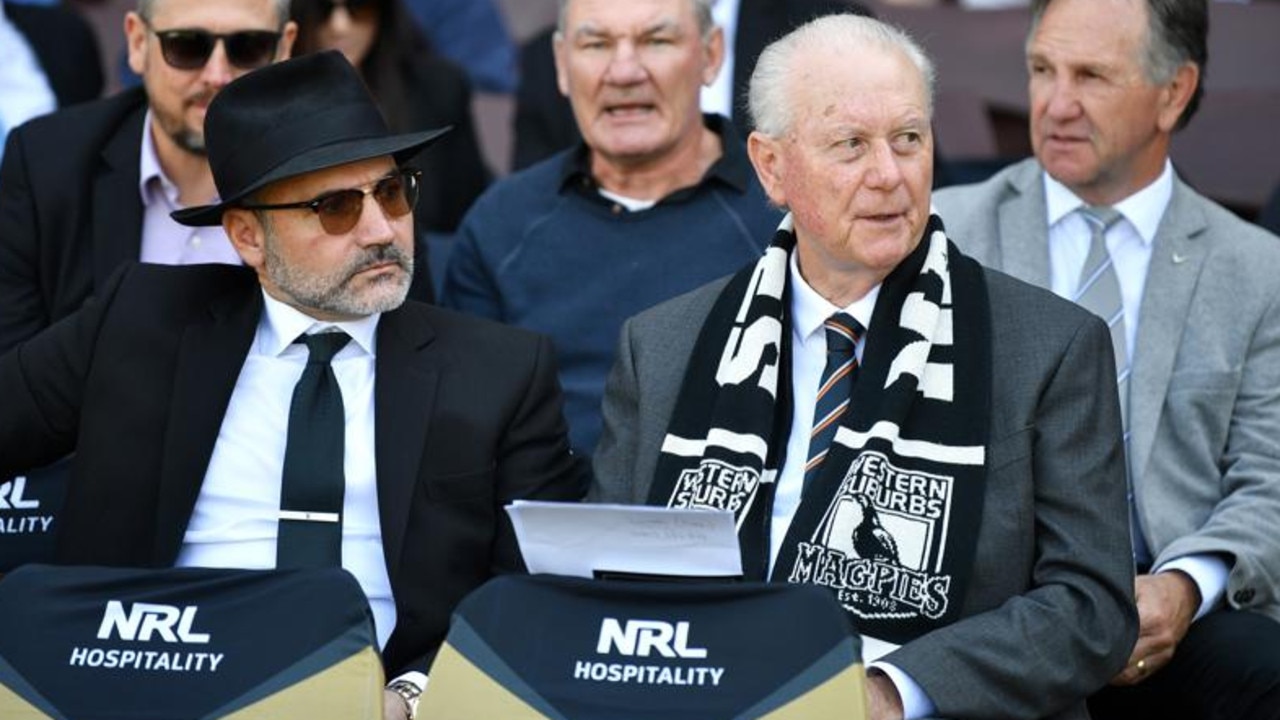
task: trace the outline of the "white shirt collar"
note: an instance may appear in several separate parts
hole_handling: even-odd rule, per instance
[[[805,280],[799,271],[797,253],[793,251],[789,263],[791,286],[791,304],[793,333],[802,341],[824,327],[824,323],[831,315],[842,311],[848,313],[868,331],[875,306],[882,285],[878,284],[862,297],[844,308],[839,308],[817,293]]]
[[[1113,205],[1135,229],[1144,244],[1149,245],[1154,241],[1160,222],[1172,197],[1174,176],[1171,162],[1167,158],[1163,171],[1156,180],[1132,195]],[[1054,225],[1086,204],[1068,188],[1043,172],[1049,226]]]
[[[284,352],[299,336],[336,327],[347,333],[364,352],[375,357],[377,326],[382,313],[376,313],[356,320],[335,322],[319,321],[276,299],[263,290],[264,313],[260,322],[256,341],[260,353],[274,357]]]

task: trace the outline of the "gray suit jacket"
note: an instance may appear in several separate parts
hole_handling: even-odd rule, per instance
[[[1145,537],[1159,564],[1192,553],[1219,553],[1233,563],[1227,590],[1228,603],[1280,619],[1280,412],[1280,239],[1236,217],[1176,179],[1172,199],[1158,230],[1143,296],[1130,385],[1131,462],[1137,507]],[[1041,167],[1032,159],[1004,170],[983,184],[941,190],[933,197],[952,239],[972,257],[1026,281],[1047,287],[1050,281],[1047,218]]]
[[[1100,320],[1050,294],[994,272],[986,272],[993,328],[993,412],[985,502],[972,583],[963,604],[963,619],[905,645],[884,658],[910,675],[930,696],[942,717],[1087,719],[1083,698],[1106,683],[1124,664],[1136,638],[1118,401],[1099,389],[1115,382],[1109,335]],[[720,281],[634,316],[624,327],[614,369],[608,381],[603,409],[605,430],[595,458],[595,480],[590,497],[596,501],[645,503],[658,455],[697,334],[724,282]]]

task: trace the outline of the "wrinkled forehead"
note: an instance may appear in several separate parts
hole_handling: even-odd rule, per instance
[[[566,37],[585,32],[615,34],[635,34],[666,26],[671,29],[685,29],[696,28],[695,0],[567,0],[562,17],[561,30]]]
[[[861,48],[851,52],[821,47],[797,53],[789,78],[790,96],[797,118],[818,121],[824,125],[853,122],[873,118],[892,121],[898,124],[909,122],[929,124],[930,118],[928,90],[919,68],[897,47],[883,46]]]
[[[1130,6],[1125,2],[1105,4],[1113,11],[1095,12],[1103,7],[1103,3],[1093,0],[1088,4],[1059,1],[1049,6],[1034,27],[1026,45],[1027,59],[1032,62],[1051,62],[1071,67],[1105,67],[1115,72],[1135,72],[1139,70],[1148,40],[1149,29],[1144,5]]]

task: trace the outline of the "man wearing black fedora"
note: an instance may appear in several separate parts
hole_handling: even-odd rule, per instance
[[[221,225],[247,267],[128,265],[104,286],[97,301],[0,358],[0,474],[19,472],[74,450],[77,456],[56,555],[61,563],[127,566],[293,567],[339,563],[358,579],[370,600],[392,693],[408,700],[420,689],[457,600],[493,575],[523,568],[503,506],[516,498],[577,499],[585,488],[580,464],[569,452],[551,345],[542,337],[404,299],[412,274],[415,171],[398,166],[444,131],[391,135],[353,67],[334,51],[273,65],[232,82],[211,103],[205,125],[209,159],[222,202],[174,214],[185,225]],[[412,704],[388,698],[387,717],[412,717]]]

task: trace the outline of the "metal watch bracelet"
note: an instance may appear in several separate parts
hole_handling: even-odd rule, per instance
[[[403,679],[396,680],[387,685],[386,689],[400,696],[404,701],[408,709],[408,714],[409,720],[414,720],[419,702],[421,690],[415,683]]]

